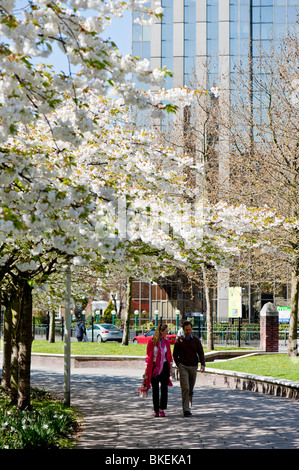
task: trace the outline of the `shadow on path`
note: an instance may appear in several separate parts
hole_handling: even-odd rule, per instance
[[[299,449],[299,405],[297,401],[245,391],[196,386],[192,409],[193,417],[184,418],[181,409],[181,400],[179,383],[175,382],[173,387],[169,387],[169,404],[166,418],[153,418],[151,391],[146,400],[139,400],[137,390],[141,382],[140,371],[120,370],[86,370],[82,369],[73,371],[71,379],[71,403],[81,409],[85,419],[85,427],[76,449],[257,449]],[[63,372],[32,370],[32,385],[47,389],[63,396]]]

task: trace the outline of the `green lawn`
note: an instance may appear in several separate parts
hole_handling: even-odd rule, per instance
[[[134,344],[130,344],[127,346],[123,346],[120,344],[115,342],[107,343],[75,342],[71,341],[71,355],[120,355],[141,356],[145,356],[146,352],[146,345]],[[34,340],[32,344],[32,353],[39,353],[64,354],[64,343],[62,342],[49,343],[44,340]]]
[[[123,346],[119,343],[113,342],[102,343],[80,342],[71,341],[71,355],[117,355],[140,356],[146,356],[146,345],[130,343],[128,346]],[[32,344],[32,353],[39,353],[64,354],[64,343],[62,342],[49,343],[44,340],[34,340]],[[214,350],[224,350],[228,348],[216,348]],[[229,348],[230,349],[240,349],[238,348]]]
[[[272,355],[267,355],[256,356],[212,363],[208,363],[207,367],[211,368],[228,370],[272,377],[295,381],[299,381],[299,357],[293,358],[286,356],[286,354],[280,354]]]
[[[287,380],[299,381],[299,357],[295,358],[290,358],[283,354],[269,355],[255,356],[219,362],[211,362],[207,363],[207,367],[212,368],[216,368],[254,374],[286,379]],[[135,344],[131,344],[124,346],[118,343],[93,343],[75,342],[71,341],[71,355],[122,355],[145,356],[146,352],[146,345]],[[64,342],[58,342],[51,344],[44,340],[34,340],[32,347],[32,352],[40,353],[64,354]],[[214,348],[221,351],[229,348]]]

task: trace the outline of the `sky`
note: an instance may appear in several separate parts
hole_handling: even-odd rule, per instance
[[[131,11],[126,11],[122,18],[113,18],[110,26],[104,32],[102,37],[105,39],[109,38],[114,41],[122,55],[131,54]],[[68,64],[66,59],[63,54],[58,47],[53,47],[53,52],[49,58],[45,59],[45,63],[51,63],[54,67],[57,72],[63,71],[68,72]],[[28,0],[15,0],[16,8],[22,8],[28,4]]]

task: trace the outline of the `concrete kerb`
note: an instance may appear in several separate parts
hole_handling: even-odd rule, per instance
[[[270,395],[299,400],[299,382],[292,381],[270,377],[244,373],[227,370],[223,370],[206,367],[205,373],[198,373],[198,384],[214,386],[232,389],[245,390]],[[82,368],[89,367],[93,368],[102,367],[112,368],[127,367],[132,367],[142,370],[145,366],[145,356],[94,356],[90,355],[86,356],[71,355],[71,368]],[[32,353],[31,363],[33,367],[59,367],[63,368],[64,362],[64,354]],[[205,355],[207,363],[216,360],[235,360],[241,357],[256,355],[263,355],[268,353],[261,351],[241,351],[234,350],[230,351],[213,351]]]

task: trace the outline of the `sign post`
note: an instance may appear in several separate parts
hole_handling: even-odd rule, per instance
[[[241,329],[242,307],[242,288],[240,287],[229,287],[228,292],[228,317],[231,318],[238,318],[239,322],[238,327],[238,347],[240,347],[241,343]]]
[[[240,287],[229,287],[228,290],[228,317],[231,318],[242,318],[242,288]]]

